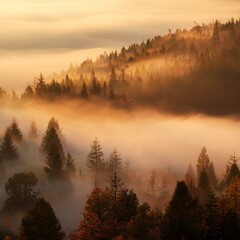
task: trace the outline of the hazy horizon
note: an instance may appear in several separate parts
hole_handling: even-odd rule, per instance
[[[1,36],[0,43],[0,71],[2,75],[1,87],[11,90],[21,91],[26,87],[27,83],[31,83],[34,77],[41,72],[46,76],[55,72],[59,72],[63,69],[67,69],[70,63],[80,63],[87,58],[95,58],[101,53],[105,51],[120,50],[122,46],[127,46],[132,43],[136,42],[140,42],[157,35],[162,35],[167,33],[168,29],[187,28],[194,26],[195,22],[200,24],[212,22],[217,19],[223,22],[233,17],[238,18],[240,14],[240,2],[235,0],[228,1],[220,0],[193,2],[186,0],[180,2],[174,0],[166,1],[146,0],[138,1],[134,0],[128,1],[124,0],[122,1],[96,0],[89,2],[72,0],[67,2],[51,0],[48,1],[42,0],[31,2],[24,0],[18,1],[14,0],[10,2],[2,1],[0,12],[1,13],[0,22],[2,27],[0,31]]]

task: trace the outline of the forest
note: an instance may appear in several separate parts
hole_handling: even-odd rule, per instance
[[[0,239],[38,240],[42,239],[57,240],[170,240],[175,239],[198,240],[240,240],[240,175],[238,151],[239,145],[239,134],[240,70],[240,20],[232,19],[224,23],[217,20],[206,25],[196,23],[190,30],[178,29],[163,36],[156,36],[140,43],[134,43],[118,52],[103,53],[94,61],[88,58],[80,64],[71,64],[69,69],[45,77],[41,72],[20,94],[15,88],[11,93],[0,87]],[[228,155],[221,156],[224,147]]]
[[[0,95],[3,103],[5,98],[20,102],[41,100],[51,102],[62,100],[80,100],[80,105],[87,101],[96,104],[109,105],[113,107],[131,110],[137,108],[153,108],[163,112],[178,114],[189,114],[198,113],[216,116],[226,116],[239,115],[239,96],[238,91],[239,87],[240,41],[240,20],[232,19],[225,23],[214,22],[207,25],[196,24],[191,30],[178,29],[174,33],[169,28],[169,34],[155,37],[139,44],[135,43],[127,48],[123,47],[120,52],[115,51],[100,55],[95,61],[88,59],[77,65],[71,64],[68,70],[45,77],[41,74],[35,77],[33,84],[28,84],[24,92],[17,95],[14,89],[11,93],[0,88]]]

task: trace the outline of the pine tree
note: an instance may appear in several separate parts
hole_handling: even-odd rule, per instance
[[[63,177],[64,173],[63,164],[63,160],[60,154],[59,149],[57,146],[58,145],[52,145],[52,146],[48,148],[45,163],[44,170],[49,178],[50,179],[59,179]]]
[[[203,147],[200,154],[199,155],[197,162],[197,179],[198,183],[200,179],[200,174],[201,176],[203,169],[208,175],[208,171],[210,163],[209,157],[207,153],[207,151],[205,147]]]
[[[41,97],[45,97],[47,92],[47,86],[44,79],[42,74],[40,73],[39,79],[38,77],[37,79],[37,83],[35,89],[36,95],[41,98]]]
[[[156,171],[154,170],[151,171],[150,179],[148,181],[147,187],[147,191],[150,195],[152,202],[151,200],[153,207],[157,207],[157,194],[159,191],[159,183],[157,177]]]
[[[36,124],[34,120],[32,120],[32,122],[30,126],[29,134],[29,138],[32,139],[36,139],[38,136]]]
[[[232,154],[230,157],[230,161],[228,167],[227,165],[226,175],[227,173],[226,182],[226,186],[228,186],[231,182],[232,180],[236,175],[239,179],[240,177],[240,171],[238,167],[237,162],[239,158],[235,155],[235,152],[233,156]]]
[[[84,81],[82,86],[81,93],[81,97],[84,98],[88,98],[88,94],[86,82]]]
[[[117,150],[116,147],[115,147],[110,155],[110,157],[108,163],[108,170],[110,175],[114,174],[115,172],[119,172],[121,170],[122,166],[121,156]]]
[[[194,240],[200,239],[200,236],[198,228],[199,222],[199,207],[196,201],[192,200],[191,196],[188,191],[186,184],[182,181],[183,182],[177,182],[177,185],[175,191],[163,217],[161,230],[160,234],[161,240],[176,239],[196,239]]]
[[[13,120],[12,124],[8,127],[7,131],[8,131],[10,136],[11,136],[13,142],[19,143],[23,140],[23,136],[21,130],[20,130],[17,122],[16,119],[13,119]]]
[[[91,81],[90,92],[94,95],[98,94],[98,90],[97,83],[98,85],[97,80],[95,75],[95,71],[93,69],[92,72]]]
[[[219,217],[218,200],[215,194],[211,191],[210,190],[207,200],[205,210],[205,215],[206,223],[205,221],[206,229],[206,235],[205,233],[206,239],[216,240],[219,240],[220,225],[219,221]]]
[[[95,188],[99,187],[100,182],[99,181],[100,176],[99,176],[104,167],[104,162],[102,148],[97,139],[96,137],[91,146],[91,149],[87,156],[87,167],[93,172],[94,176],[94,186]]]
[[[0,159],[3,161],[1,162],[6,162],[13,161],[19,158],[16,147],[13,145],[11,137],[8,131],[7,130],[4,136],[2,144],[0,150]]]
[[[217,190],[218,186],[218,180],[215,172],[215,168],[213,162],[211,161],[208,169],[208,173],[209,183],[211,187],[215,190]]]
[[[114,66],[112,66],[110,77],[109,81],[109,85],[110,89],[114,89],[116,86],[117,82],[117,78]]]
[[[19,234],[19,240],[30,240],[34,239],[55,240],[62,240],[64,237],[64,233],[63,233],[61,225],[54,212],[50,204],[47,202],[42,198],[41,198],[39,199],[38,199],[33,207],[27,211],[26,215],[22,218],[21,223]]]
[[[185,182],[187,186],[192,197],[194,196],[196,188],[196,178],[195,173],[191,164],[191,162],[188,167],[187,174],[186,172],[185,178]]]
[[[21,97],[23,99],[32,99],[34,95],[34,92],[31,86],[29,85],[28,85]]]
[[[52,127],[49,129],[48,127],[43,138],[40,150],[43,153],[47,154],[49,153],[49,149],[51,149],[53,148],[57,150],[63,162],[65,159],[65,157],[62,145],[59,137],[54,127]]]
[[[76,171],[75,163],[73,158],[71,154],[68,152],[67,154],[65,168],[65,172],[67,176],[69,176],[73,175]]]

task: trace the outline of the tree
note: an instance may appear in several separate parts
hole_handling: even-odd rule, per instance
[[[35,191],[38,181],[34,173],[30,172],[31,173],[17,173],[13,175],[13,176],[9,178],[5,185],[5,189],[8,196],[8,198],[5,202],[5,205],[3,209],[6,212],[24,211],[31,206],[32,206],[33,203],[37,198],[39,194],[39,191]]]
[[[22,218],[19,233],[19,240],[45,239],[58,240],[62,240],[64,237],[64,233],[63,233],[61,225],[54,212],[51,206],[44,198],[39,198],[36,202],[33,207],[29,209],[24,217]]]
[[[230,157],[230,161],[228,166],[227,167],[227,173],[226,182],[226,186],[229,186],[233,178],[236,176],[239,178],[240,178],[240,171],[237,164],[238,159],[236,155],[235,157],[235,152],[233,156],[232,154]]]
[[[91,146],[91,149],[87,156],[87,167],[93,172],[94,176],[94,187],[96,188],[98,187],[100,183],[99,182],[100,173],[104,168],[104,162],[102,148],[97,139],[96,137]]]
[[[218,185],[218,180],[215,172],[215,168],[213,162],[211,161],[208,169],[208,173],[209,183],[211,187],[215,190],[217,189]]]
[[[31,86],[29,85],[28,85],[21,97],[23,99],[32,99],[34,95],[34,92]]]
[[[203,147],[200,154],[199,155],[197,162],[197,180],[199,184],[200,177],[203,170],[205,170],[208,175],[208,169],[210,164],[209,155],[208,157],[207,151],[205,147]]]
[[[98,94],[98,87],[97,84],[98,86],[97,79],[96,78],[94,68],[92,71],[91,79],[90,92],[94,95]]]
[[[108,167],[107,165],[110,176],[111,174],[112,176],[115,172],[117,173],[121,170],[122,166],[121,156],[117,150],[116,147],[115,147],[111,153],[108,161]]]
[[[45,162],[44,170],[49,178],[50,179],[59,179],[63,177],[64,176],[63,161],[63,160],[59,151],[59,149],[57,145],[53,145],[47,150],[47,154]]]
[[[11,125],[7,128],[7,132],[8,131],[10,136],[11,136],[13,142],[19,143],[20,142],[23,140],[23,136],[21,130],[20,130],[17,122],[16,119],[13,119],[13,121]]]
[[[208,196],[205,208],[205,229],[206,227],[205,234],[205,239],[217,240],[221,239],[219,238],[220,230],[220,226],[219,217],[220,217],[218,204],[218,200],[215,194],[211,191],[210,191]]]
[[[116,86],[117,82],[117,78],[114,66],[112,66],[111,71],[109,82],[109,85],[110,89],[114,89]]]
[[[65,172],[67,176],[69,176],[73,175],[76,171],[76,169],[74,159],[70,153],[68,152],[67,154],[65,168]]]
[[[219,41],[219,25],[220,25],[218,21],[216,20],[214,24],[213,30],[212,39],[214,43],[218,43]]]
[[[37,83],[35,89],[36,95],[41,98],[41,97],[45,97],[47,92],[47,86],[44,79],[42,74],[40,73],[39,79],[38,77],[37,79]]]
[[[192,200],[191,196],[188,191],[186,184],[182,181],[177,183],[175,191],[163,217],[161,230],[160,235],[162,240],[175,239],[200,239],[200,235],[198,230],[199,220],[199,208],[196,200]]]
[[[32,139],[36,139],[38,136],[36,124],[34,120],[32,120],[30,127],[29,134],[29,138]]]
[[[88,94],[86,82],[84,81],[82,86],[81,93],[81,97],[84,98],[88,98]]]
[[[188,167],[187,174],[186,172],[185,178],[185,182],[189,190],[189,193],[191,194],[192,198],[194,194],[196,189],[196,178],[195,173],[191,164],[191,162]]]
[[[17,153],[17,150],[15,146],[13,145],[11,137],[8,131],[7,130],[4,136],[2,144],[0,150],[0,159],[4,162],[12,161],[18,159],[19,157]]]
[[[58,152],[60,156],[62,161],[66,160],[65,159],[65,157],[62,145],[58,134],[54,127],[48,127],[43,138],[41,145],[40,151],[43,153],[48,154],[50,151],[50,149],[53,149]]]
[[[152,206],[155,207],[157,207],[157,192],[159,192],[159,183],[157,177],[156,171],[154,170],[151,171],[150,179],[148,181],[147,188],[147,192],[150,194]]]

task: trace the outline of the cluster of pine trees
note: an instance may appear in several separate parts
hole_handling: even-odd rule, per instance
[[[148,203],[139,199],[135,191],[128,187],[129,181],[126,175],[126,168],[119,153],[115,147],[106,161],[100,142],[96,138],[90,146],[90,150],[86,157],[86,165],[89,169],[89,176],[92,180],[93,187],[87,199],[84,209],[83,217],[77,230],[69,234],[64,233],[61,224],[49,202],[43,197],[44,193],[38,189],[39,181],[35,173],[31,172],[22,172],[16,173],[9,177],[5,184],[6,199],[0,213],[0,239],[18,239],[22,240],[33,239],[69,239],[73,240],[128,239],[154,239],[158,240],[179,239],[217,239],[238,240],[240,236],[240,173],[238,165],[238,159],[235,154],[231,156],[226,168],[226,174],[220,179],[216,176],[214,165],[208,155],[205,146],[201,151],[198,158],[196,168],[196,173],[190,164],[183,181],[178,181],[172,194],[166,204],[162,204],[166,190],[159,183],[157,171],[152,171],[146,189],[150,201]],[[48,180],[49,184],[64,182],[69,195],[72,190],[71,180],[76,172],[75,162],[70,153],[65,154],[63,144],[65,140],[57,120],[51,117],[38,150],[44,160],[42,170]],[[1,176],[7,173],[7,168],[16,167],[19,163],[20,154],[18,150],[24,142],[23,135],[15,118],[6,131],[1,141],[0,152]],[[7,227],[9,219],[17,213],[21,215],[21,222],[18,233],[14,233]],[[40,136],[34,120],[30,127],[28,138],[33,141]]]
[[[97,103],[101,101],[113,104],[115,106],[127,108],[135,106],[149,106],[176,113],[199,112],[210,114],[239,114],[237,103],[239,99],[238,89],[240,72],[238,66],[240,62],[240,21],[232,19],[225,23],[215,22],[208,25],[196,24],[190,31],[179,29],[164,36],[157,36],[139,44],[132,44],[127,49],[123,47],[120,53],[116,51],[109,54],[100,55],[96,61],[87,60],[78,66],[71,65],[69,69],[46,80],[42,74],[34,79],[34,83],[28,86],[21,95],[21,100],[26,101],[36,99],[52,100],[67,99],[81,99]],[[7,92],[0,88],[0,97],[9,96]],[[11,98],[16,101],[20,100],[14,90]]]

